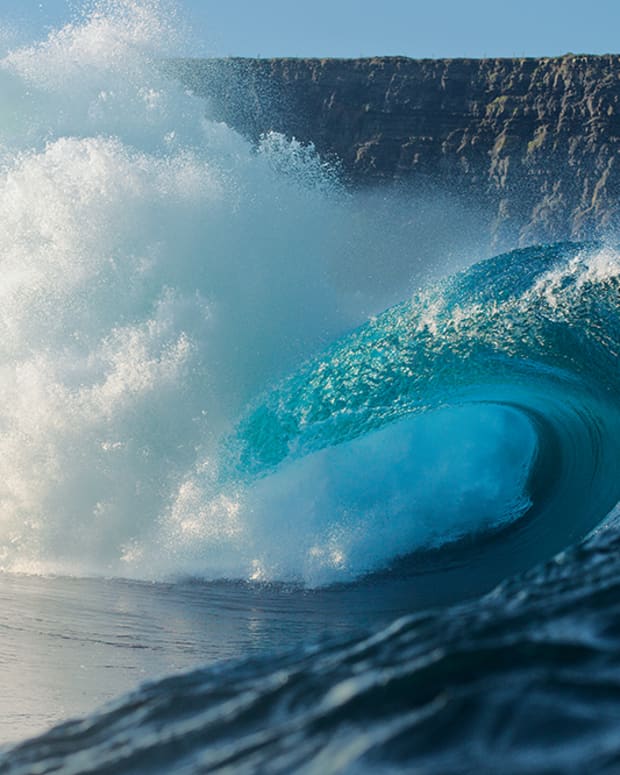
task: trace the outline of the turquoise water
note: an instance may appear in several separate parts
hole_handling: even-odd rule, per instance
[[[610,247],[566,243],[522,249],[479,264],[384,312],[307,364],[252,405],[229,442],[231,478],[242,481],[264,512],[288,515],[302,513],[322,546],[331,546],[332,558],[321,552],[316,559],[324,574],[333,568],[333,578],[389,567],[396,558],[511,528],[511,551],[518,549],[524,567],[550,556],[598,525],[618,502],[618,378],[617,347],[618,253]],[[296,541],[300,541],[305,527],[296,522]],[[295,567],[303,567],[303,557],[294,557]]]

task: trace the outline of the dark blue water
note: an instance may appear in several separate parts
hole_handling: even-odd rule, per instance
[[[514,580],[507,581],[489,595],[465,604],[406,617],[368,636],[319,646],[303,646],[284,654],[223,665],[150,684],[80,722],[66,724],[3,755],[1,773],[279,772],[563,773],[616,772],[620,762],[618,723],[620,696],[618,526],[613,524],[595,538]]]

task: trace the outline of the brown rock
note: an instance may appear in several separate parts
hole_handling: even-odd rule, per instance
[[[499,241],[508,232],[516,233],[520,242],[599,237],[616,230],[620,222],[620,56],[567,55],[556,59],[416,60],[396,57],[353,60],[321,59],[312,60],[276,59],[183,60],[173,66],[187,86],[210,100],[209,112],[254,140],[271,129],[313,144],[322,155],[339,158],[347,180],[355,186],[398,181],[419,184],[432,183],[478,201],[493,212],[494,235]]]

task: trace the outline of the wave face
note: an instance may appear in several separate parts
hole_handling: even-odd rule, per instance
[[[606,517],[619,500],[618,309],[620,263],[617,251],[597,245],[560,244],[518,250],[480,264],[383,313],[309,363],[254,405],[242,420],[230,444],[232,469],[242,478],[258,480],[248,487],[254,508],[266,519],[281,513],[281,533],[292,514],[303,513],[304,524],[295,524],[297,541],[309,524],[320,538],[311,556],[322,568],[354,573],[382,569],[399,556],[412,555],[408,570],[415,572],[420,552],[512,529],[487,555],[503,553],[500,575],[540,562],[586,534]],[[294,557],[298,567],[310,558]],[[520,568],[509,559],[517,555]]]

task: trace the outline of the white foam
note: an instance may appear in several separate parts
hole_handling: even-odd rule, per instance
[[[204,574],[205,561],[215,576],[236,576],[242,567],[244,577],[264,580],[281,579],[316,584],[350,580],[363,573],[382,568],[398,557],[417,550],[433,548],[509,524],[522,516],[531,505],[525,487],[537,445],[534,429],[524,416],[511,409],[475,404],[408,417],[378,431],[346,443],[324,449],[297,460],[283,463],[275,472],[253,484],[210,498],[209,478],[201,471],[185,483],[171,511],[162,538],[175,551],[174,566],[188,573]]]

